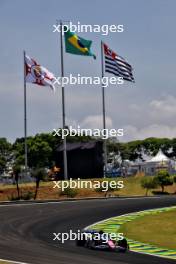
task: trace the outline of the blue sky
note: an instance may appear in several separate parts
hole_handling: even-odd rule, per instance
[[[175,122],[176,110],[176,64],[175,53],[176,39],[175,32],[176,18],[175,14],[176,6],[176,0],[148,0],[109,0],[108,2],[100,0],[91,1],[79,0],[73,1],[39,0],[35,1],[17,0],[13,1],[7,0],[0,0],[0,30],[1,34],[0,53],[0,137],[6,137],[12,141],[17,137],[23,136],[23,50],[59,77],[60,73],[60,56],[59,37],[58,33],[53,33],[53,25],[57,19],[69,20],[76,24],[79,20],[81,24],[109,24],[124,24],[124,33],[110,33],[107,37],[97,33],[81,33],[79,36],[93,40],[92,49],[97,56],[97,60],[87,57],[64,54],[65,70],[66,76],[70,73],[86,76],[100,76],[101,72],[100,53],[100,40],[104,41],[115,51],[127,59],[134,67],[135,84],[129,83],[118,86],[111,85],[106,90],[106,101],[107,123],[108,127],[117,128],[124,128],[125,134],[123,141],[152,136],[165,137],[176,137],[176,126]],[[27,84],[28,128],[28,136],[41,132],[47,132],[62,125],[61,112],[61,88],[54,94],[46,87],[41,87],[31,84]],[[96,128],[102,126],[101,86],[65,86],[66,100],[66,109],[67,125]]]

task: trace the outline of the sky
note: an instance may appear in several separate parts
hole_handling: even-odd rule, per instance
[[[110,33],[105,37],[101,33],[87,32],[78,33],[81,37],[92,40],[92,50],[97,56],[96,61],[92,57],[78,56],[64,53],[64,68],[66,76],[70,74],[85,76],[101,76],[101,55],[100,44],[101,40],[108,44],[112,49],[125,58],[134,68],[135,83],[126,82],[122,85],[110,85],[105,89],[106,105],[106,119],[108,128],[124,128],[124,136],[120,141],[127,141],[152,137],[176,137],[176,125],[175,121],[176,111],[176,37],[175,32],[176,18],[175,14],[176,6],[176,0],[132,0],[111,0],[107,1],[97,0],[92,1],[78,0],[73,1],[47,0],[0,0],[0,31],[1,35],[0,46],[0,137],[5,137],[12,142],[18,137],[23,137],[24,133],[23,86],[23,49],[30,57],[34,58],[57,76],[61,75],[60,58],[60,34],[52,31],[57,19],[68,20],[75,24],[79,23],[84,24],[114,25],[124,24],[124,33]],[[42,87],[32,84],[27,84],[27,125],[28,135],[44,132],[51,132],[54,128],[62,127],[62,112],[61,87],[54,93],[47,87]],[[83,128],[102,128],[102,107],[101,86],[95,85],[81,85],[76,86],[66,85],[65,90],[66,112],[66,123],[75,127],[79,125]]]

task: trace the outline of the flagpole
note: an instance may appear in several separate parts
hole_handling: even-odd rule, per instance
[[[60,40],[61,56],[61,77],[63,80],[64,74],[64,66],[63,49],[63,42],[62,38],[63,32],[63,24],[61,19],[60,22]],[[63,143],[63,153],[64,169],[64,179],[67,180],[68,178],[67,161],[67,149],[66,136],[64,136]],[[62,82],[62,116],[63,126],[63,130],[66,126],[65,121],[65,95],[64,86]]]
[[[102,102],[103,118],[103,129],[106,129],[106,118],[105,103],[105,88],[103,82],[102,85]],[[106,177],[107,167],[107,143],[105,138],[104,140],[104,145],[103,143],[104,153],[104,166],[105,168],[104,173],[104,177]],[[101,58],[102,78],[104,77],[104,67],[103,52],[103,43],[101,40]]]
[[[26,100],[27,102],[26,97],[27,97],[26,94],[26,72],[25,59],[26,55],[25,51],[23,51],[24,59],[24,140],[25,138],[24,142],[25,158],[25,177],[27,173],[28,160],[27,153],[27,104]]]

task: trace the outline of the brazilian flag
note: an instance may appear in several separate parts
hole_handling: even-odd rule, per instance
[[[92,41],[84,39],[78,36],[74,33],[69,30],[65,30],[64,34],[65,40],[65,44],[66,52],[69,53],[77,55],[92,56],[93,56],[94,59],[96,59],[96,56],[92,53],[90,49],[92,42]]]

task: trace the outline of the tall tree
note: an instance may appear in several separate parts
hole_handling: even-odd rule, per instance
[[[8,161],[9,159],[10,161],[10,156],[12,148],[12,147],[11,143],[8,142],[6,138],[0,138],[0,173],[2,173],[6,167],[6,165]]]

